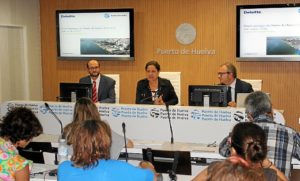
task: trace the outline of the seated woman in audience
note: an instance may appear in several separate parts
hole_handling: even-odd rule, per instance
[[[67,125],[65,126],[63,136],[67,139],[67,143],[70,145],[72,144],[70,140],[70,135],[72,134],[71,130],[73,126],[85,120],[100,120],[100,115],[96,106],[92,101],[91,99],[87,98],[81,98],[77,100],[77,101],[74,108],[73,119],[73,121]],[[112,131],[112,137],[111,158],[114,159],[118,159],[119,155],[120,152],[125,145],[123,136],[120,135]],[[133,147],[133,144],[131,140],[127,140],[127,146],[129,147]],[[121,123],[120,126],[121,128]]]
[[[250,122],[243,122],[235,125],[233,129],[230,142],[231,142],[231,156],[226,160],[235,163],[243,163],[244,167],[254,169],[258,171],[263,171],[265,179],[269,181],[280,180],[286,181],[287,179],[284,174],[275,167],[266,157],[267,153],[267,149],[266,136],[264,130],[259,126]],[[211,168],[215,164],[222,164],[216,162],[209,165],[207,169],[198,174],[193,180],[196,181],[206,180],[209,175],[213,174],[218,170],[212,170]]]
[[[0,180],[7,181],[13,180],[20,181],[29,181],[29,176],[30,172],[28,167],[32,165],[32,161],[26,159],[18,154],[17,147],[21,147],[22,148],[26,147],[33,137],[40,135],[42,133],[43,129],[39,121],[32,111],[26,108],[14,108],[13,110],[9,111],[2,121],[0,125]]]
[[[136,94],[136,104],[150,104],[165,105],[163,104],[172,105],[176,105],[178,102],[178,98],[175,92],[174,88],[169,80],[162,78],[159,77],[160,67],[159,63],[156,61],[150,61],[146,64],[145,68],[146,74],[146,78],[141,80],[137,83]]]
[[[58,180],[63,181],[80,181],[84,180],[91,181],[120,181],[118,180],[127,181],[154,181],[154,175],[151,170],[138,168],[131,165],[123,161],[115,160],[110,160],[111,131],[109,126],[105,122],[98,120],[86,120],[80,122],[72,127],[72,132],[77,134],[72,134],[71,139],[73,150],[74,152],[71,161],[66,161],[60,164],[58,170]]]
[[[210,181],[266,181],[263,171],[260,168],[260,170],[249,168],[247,164],[243,163],[243,161],[239,160],[232,161],[228,160],[226,160],[222,162],[215,162],[209,166],[209,173],[206,178],[205,180]]]

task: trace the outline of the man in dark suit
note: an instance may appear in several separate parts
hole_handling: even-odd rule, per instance
[[[115,90],[115,80],[100,73],[100,64],[101,63],[96,60],[89,60],[87,64],[87,69],[89,73],[89,75],[80,79],[79,82],[80,83],[93,84],[92,98],[93,102],[110,103],[115,103],[116,99]]]
[[[249,93],[253,92],[253,89],[251,84],[241,80],[237,78],[237,72],[236,67],[232,64],[227,62],[227,63],[222,64],[219,68],[218,73],[218,77],[220,81],[220,84],[229,86],[228,87],[228,97],[227,95],[228,106],[232,107],[236,107],[237,92],[238,93]]]

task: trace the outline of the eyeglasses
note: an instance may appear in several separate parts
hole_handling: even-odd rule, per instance
[[[217,72],[218,76],[223,76],[221,75],[232,73],[230,72],[218,72],[218,74]]]
[[[99,66],[95,66],[97,67],[90,67],[87,69],[91,70],[95,70],[99,68]]]

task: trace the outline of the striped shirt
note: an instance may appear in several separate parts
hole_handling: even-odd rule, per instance
[[[277,124],[273,122],[256,121],[255,123],[263,128],[267,136],[267,142],[268,150],[267,157],[273,162],[276,167],[280,170],[289,178],[290,178],[291,167],[291,163],[292,157],[294,157],[299,160],[300,160],[300,134],[293,130],[293,129],[283,125]]]
[[[285,174],[287,178],[290,178],[291,169],[291,163],[292,157],[296,158],[296,159],[300,160],[300,135],[293,129],[283,125],[278,124],[271,120],[265,120],[265,119],[261,121],[257,119],[254,123],[262,127],[265,132],[267,136],[267,143],[268,149],[267,158],[274,163],[275,166]],[[219,147],[219,151],[220,155],[227,157],[230,155],[230,145],[228,141],[227,141],[229,136],[220,143]]]

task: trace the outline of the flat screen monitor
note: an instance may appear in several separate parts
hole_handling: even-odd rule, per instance
[[[92,96],[92,84],[73,83],[72,83],[60,83],[60,95],[59,97],[61,102],[71,102],[71,100],[75,101],[80,98],[85,97],[91,98]]]
[[[56,10],[56,17],[57,39],[57,54],[59,60],[88,60],[94,58],[94,59],[109,60],[134,60],[134,9],[90,9],[86,10]]]
[[[155,168],[155,170],[159,173],[168,173],[173,170],[176,174],[189,175],[191,175],[191,165],[190,152],[186,151],[173,151],[157,150],[153,150],[149,148],[145,149],[142,149],[143,155],[143,160],[151,162]],[[177,159],[176,161],[174,160]]]
[[[300,61],[300,4],[266,4],[262,5],[243,5],[237,6],[236,13],[237,17],[236,30],[237,36],[236,41],[236,55],[239,61]]]
[[[188,91],[189,97],[189,101],[188,99],[189,106],[204,106],[204,97],[206,94],[209,99],[209,106],[224,107],[228,106],[227,105],[227,91],[228,87],[224,85],[189,85]]]

